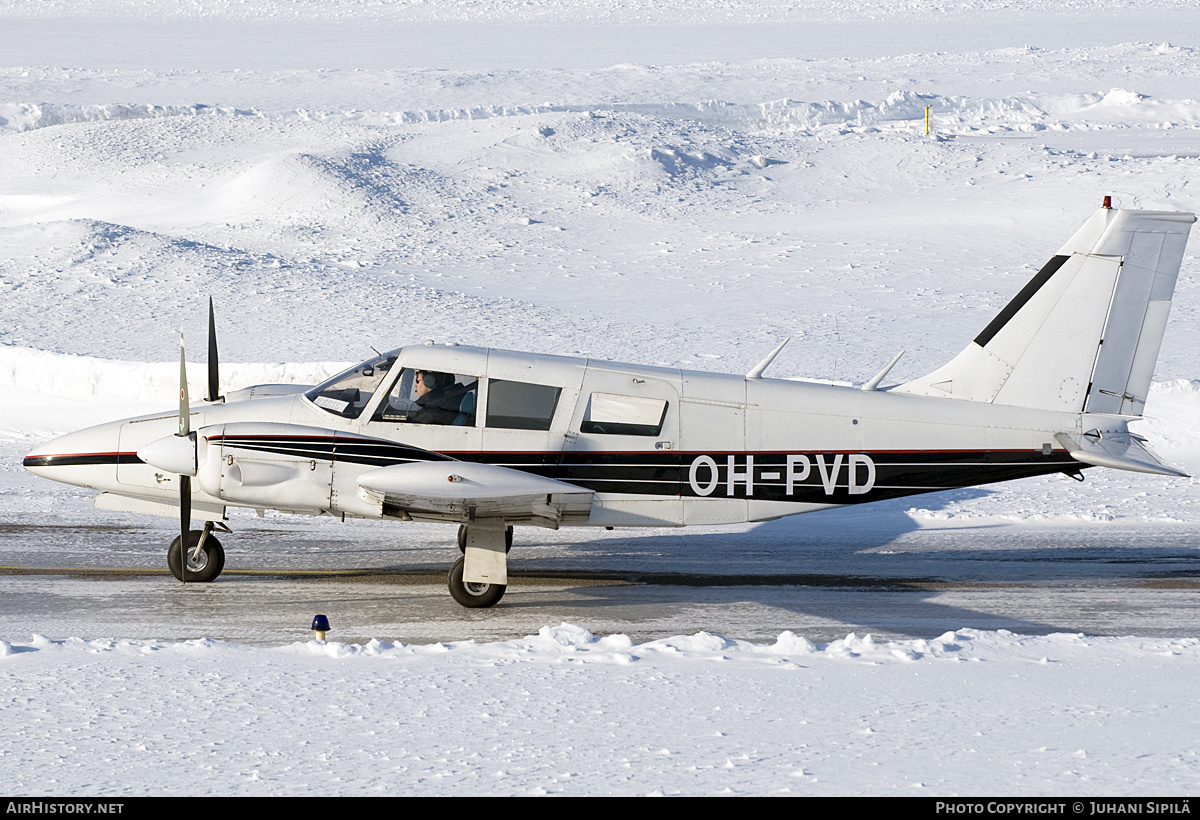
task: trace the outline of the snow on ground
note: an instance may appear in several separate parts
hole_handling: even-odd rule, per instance
[[[517,641],[410,646],[381,641],[356,646],[312,641],[263,651],[204,639],[183,643],[45,638],[0,644],[0,679],[12,720],[0,764],[11,792],[26,794],[366,795],[535,794],[651,795],[696,794],[1079,795],[1174,795],[1195,793],[1197,765],[1194,677],[1200,657],[1200,639],[1119,639],[1058,635],[1035,638],[964,630],[920,640],[880,644],[858,634],[820,647],[787,632],[770,645],[746,644],[703,633],[639,644],[561,624]]]
[[[1119,206],[1197,210],[1200,163],[1200,15],[1191,2],[869,2],[367,2],[1,2],[7,42],[0,81],[0,520],[91,520],[84,494],[39,483],[19,468],[19,455],[46,438],[92,422],[170,406],[177,329],[201,351],[207,296],[216,298],[227,387],[268,380],[309,383],[377,349],[428,338],[743,373],[785,336],[793,337],[772,375],[864,382],[903,347],[896,381],[921,375],[959,351],[1109,193]],[[264,650],[197,638],[185,644],[122,641],[119,636],[0,636],[4,724],[0,771],[15,791],[31,794],[527,793],[1196,794],[1196,641],[960,633],[882,646],[858,635],[820,647],[786,634],[774,645],[739,644],[703,634],[639,644],[562,625],[521,640],[479,645],[307,644]],[[1114,523],[1146,535],[1200,523],[1194,482],[1094,471],[1085,485],[1044,478],[969,497],[911,499],[914,527],[970,522],[1019,527]],[[1199,272],[1192,238],[1142,430],[1167,461],[1200,473]]]

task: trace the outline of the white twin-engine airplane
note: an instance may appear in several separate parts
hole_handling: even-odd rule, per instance
[[[314,387],[255,386],[218,397],[215,340],[210,302],[208,400],[189,407],[181,348],[180,411],[104,424],[55,439],[26,456],[23,465],[40,476],[101,491],[95,507],[181,517],[182,533],[168,549],[168,565],[180,581],[213,581],[224,567],[224,553],[212,530],[223,530],[227,506],[331,516],[457,523],[462,555],[449,574],[450,593],[464,607],[492,607],[505,593],[513,525],[635,527],[762,521],[837,506],[1060,472],[1076,478],[1090,465],[1172,476],[1186,475],[1159,462],[1126,427],[1142,415],[1193,214],[1110,209],[1107,201],[958,356],[926,376],[882,390],[879,386],[896,359],[860,389],[764,378],[762,374],[781,346],[744,377],[432,343],[390,351]]]

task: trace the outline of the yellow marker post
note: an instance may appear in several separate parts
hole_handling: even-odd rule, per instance
[[[930,106],[928,104],[925,108],[925,135],[930,135]]]

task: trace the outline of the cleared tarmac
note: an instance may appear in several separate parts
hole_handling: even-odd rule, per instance
[[[506,639],[536,633],[541,627],[569,621],[598,634],[624,633],[639,641],[702,631],[767,643],[786,630],[823,643],[856,631],[880,638],[933,637],[958,628],[1003,629],[1026,634],[1070,632],[1105,635],[1200,636],[1200,540],[1187,526],[1127,529],[1108,525],[991,527],[915,530],[874,516],[868,529],[844,517],[832,525],[794,520],[726,530],[620,532],[519,530],[510,565],[512,583],[500,605],[490,610],[463,610],[448,597],[444,573],[455,557],[452,527],[313,521],[236,521],[234,535],[221,536],[228,556],[226,572],[213,584],[179,584],[162,565],[171,522],[154,520],[145,525],[0,522],[0,638],[24,639],[31,635],[178,640],[205,637],[267,646],[307,639],[313,614],[326,614],[333,626],[329,639],[360,644],[373,638],[408,643]]]

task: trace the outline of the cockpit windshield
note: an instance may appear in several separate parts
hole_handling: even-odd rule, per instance
[[[381,355],[346,371],[317,386],[305,394],[307,398],[320,408],[345,418],[358,418],[387,374],[391,371],[400,351],[396,350]]]

